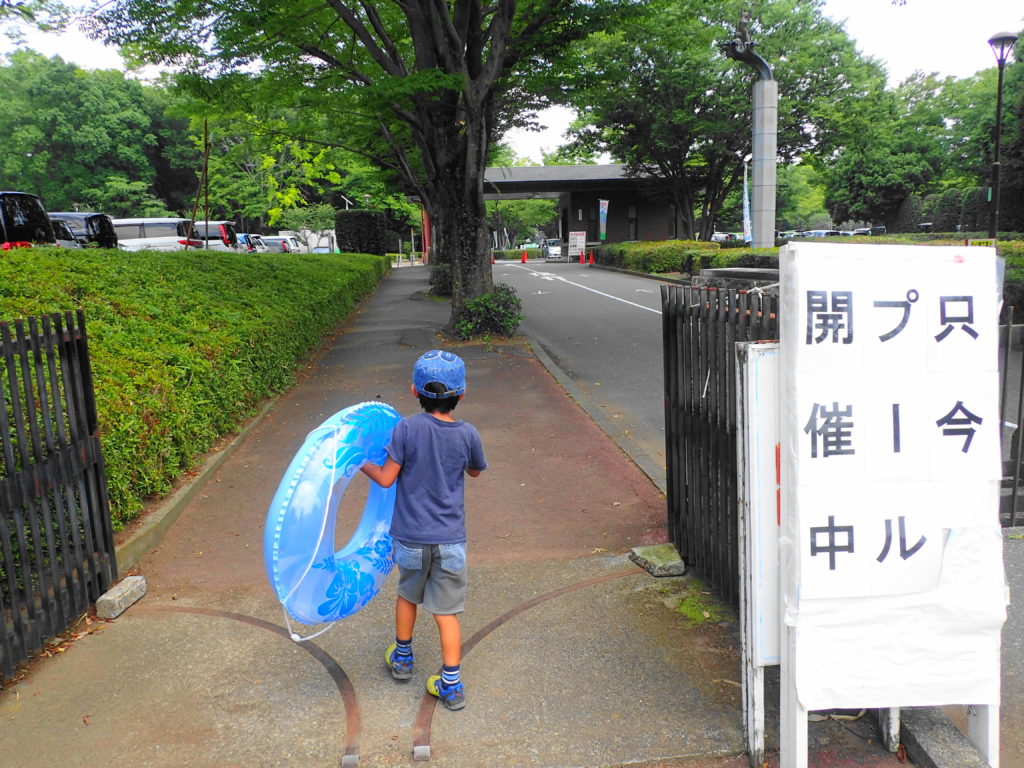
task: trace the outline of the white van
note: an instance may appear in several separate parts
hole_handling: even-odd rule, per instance
[[[153,250],[180,250],[186,247],[200,249],[206,244],[197,238],[194,229],[190,229],[191,221],[187,218],[136,218],[114,219],[113,224],[118,237],[118,249],[128,251]]]
[[[293,236],[271,236],[265,235],[261,237],[267,246],[270,252],[302,252],[303,250],[298,240]]]
[[[225,220],[218,220],[214,221],[196,221],[195,226],[200,240],[205,241],[205,248],[211,250],[237,250],[244,249],[239,244],[234,222]]]

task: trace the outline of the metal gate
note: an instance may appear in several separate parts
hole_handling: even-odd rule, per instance
[[[0,324],[0,511],[4,519],[0,531],[0,676],[13,676],[19,663],[41,648],[44,639],[60,633],[110,587],[117,577],[114,547],[83,313],[79,311]]]
[[[722,597],[737,605],[738,601],[736,406],[735,399],[735,342],[776,339],[778,335],[778,297],[757,292],[670,285],[661,285],[663,327],[668,515],[670,539],[685,562],[700,571]]]

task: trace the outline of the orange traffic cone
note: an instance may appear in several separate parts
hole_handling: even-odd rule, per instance
[[[592,265],[595,263],[594,259],[594,255],[593,251],[591,251],[589,257],[589,264]]]
[[[581,265],[585,263],[585,252],[581,250],[579,257],[579,264],[582,264]]]
[[[527,254],[526,249],[522,251],[521,259],[521,263],[527,263]]]
[[[491,263],[494,264],[495,264],[495,258],[493,253],[492,251],[491,259]]]

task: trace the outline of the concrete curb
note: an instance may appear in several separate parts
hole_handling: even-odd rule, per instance
[[[216,470],[227,460],[278,402],[280,396],[276,396],[267,402],[258,414],[222,448],[213,450],[195,476],[181,485],[155,509],[148,513],[139,527],[123,542],[115,548],[117,568],[120,575],[136,565],[146,554],[157,546],[191,500],[203,487]]]
[[[988,764],[969,741],[952,723],[940,709],[929,707],[902,709],[900,713],[900,739],[906,749],[907,756],[918,766],[925,768],[987,768]]]

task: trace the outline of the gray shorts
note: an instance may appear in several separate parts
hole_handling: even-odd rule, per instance
[[[424,608],[434,614],[447,615],[462,613],[465,609],[465,601],[467,586],[466,543],[432,545],[402,542],[394,538],[394,558],[399,570],[398,594],[416,605],[422,604]]]

